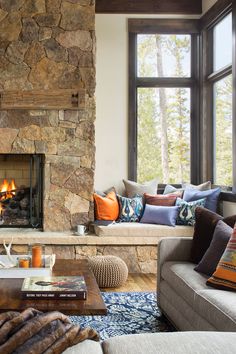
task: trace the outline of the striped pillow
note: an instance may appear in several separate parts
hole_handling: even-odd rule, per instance
[[[233,232],[224,252],[219,262],[215,272],[213,274],[207,281],[207,285],[220,289],[227,290],[231,290],[236,291],[236,226],[234,226]]]

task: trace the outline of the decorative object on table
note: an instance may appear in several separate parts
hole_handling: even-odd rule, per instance
[[[32,308],[28,308],[21,313],[14,311],[5,312],[0,314],[0,323],[5,323],[1,328],[0,338],[1,346],[1,353],[47,353],[62,353],[68,348],[86,339],[99,340],[97,332],[90,328],[84,328],[82,329],[80,325],[74,325],[67,316],[57,311],[44,313]]]
[[[8,261],[8,264],[4,263],[5,262],[0,261],[0,268],[9,268],[16,267],[17,265],[17,261],[12,257],[11,252],[11,248],[13,240],[13,238],[12,238],[10,243],[7,246],[4,239],[3,243],[6,253]]]
[[[124,261],[120,258],[112,255],[105,256],[97,256],[89,257],[89,264],[90,268],[93,272],[99,287],[116,287],[120,286],[126,282],[128,275],[128,270],[127,266]]]
[[[143,200],[142,196],[138,196],[138,195],[132,198],[128,198],[118,195],[117,196],[119,203],[119,221],[122,222],[138,222],[140,219],[142,215],[143,211]]]
[[[17,259],[18,263],[18,267],[21,268],[30,268],[31,258],[26,256],[19,256]]]
[[[80,324],[83,328],[88,326],[94,328],[99,334],[101,341],[111,337],[129,334],[165,332],[172,332],[176,330],[161,313],[161,312],[157,305],[156,293],[152,292],[116,292],[114,293],[110,292],[104,293],[103,291],[102,296],[108,309],[108,313],[107,316],[69,316],[73,324]]]
[[[11,242],[7,245],[4,240],[3,244],[6,251],[6,255],[0,255],[0,278],[23,278],[31,276],[51,276],[53,265],[54,267],[56,257],[55,254],[49,255],[45,255],[43,251],[39,247],[40,251],[35,252],[36,257],[33,261],[37,262],[33,264],[40,264],[40,267],[32,267],[32,262],[31,255],[11,255],[11,249],[13,241],[12,237]],[[43,261],[42,260],[42,254],[44,254]]]
[[[189,202],[187,202],[180,198],[177,198],[176,202],[176,206],[179,206],[179,213],[176,222],[177,225],[187,225],[194,226],[195,222],[195,211],[197,207],[204,207],[206,202],[206,198],[203,198],[195,201]]]
[[[21,290],[21,294],[23,299],[46,299],[44,298],[53,299],[61,299],[76,300],[74,299],[82,300],[86,300],[87,296],[87,289],[84,277],[82,276],[59,276],[55,277],[35,277],[25,278]]]
[[[36,268],[44,267],[45,265],[45,246],[39,243],[34,243],[36,244],[29,245],[29,252],[32,257],[31,267]]]

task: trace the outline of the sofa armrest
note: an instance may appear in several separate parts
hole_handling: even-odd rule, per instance
[[[164,262],[169,261],[189,261],[190,259],[190,253],[192,241],[192,238],[180,237],[174,237],[172,238],[166,238],[161,240],[158,245],[158,251],[157,272],[157,287],[159,283],[160,285],[161,275],[161,269]]]

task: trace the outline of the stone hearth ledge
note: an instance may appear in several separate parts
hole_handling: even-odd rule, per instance
[[[94,234],[90,234],[85,236],[77,236],[70,232],[43,232],[38,230],[26,229],[12,229],[8,228],[0,230],[0,244],[3,244],[3,241],[10,242],[13,237],[13,245],[23,245],[35,243],[39,242],[46,245],[63,245],[67,246],[74,245],[118,245],[116,246],[127,245],[133,246],[140,245],[157,245],[162,238],[162,237],[149,236],[141,237],[139,236],[117,237],[99,237]]]

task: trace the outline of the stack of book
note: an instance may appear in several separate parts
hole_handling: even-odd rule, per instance
[[[87,289],[85,281],[83,276],[54,276],[50,277],[33,277],[25,278],[21,289],[22,299],[53,299],[58,300],[67,299],[72,300],[76,299],[81,300],[86,300],[87,296]]]

